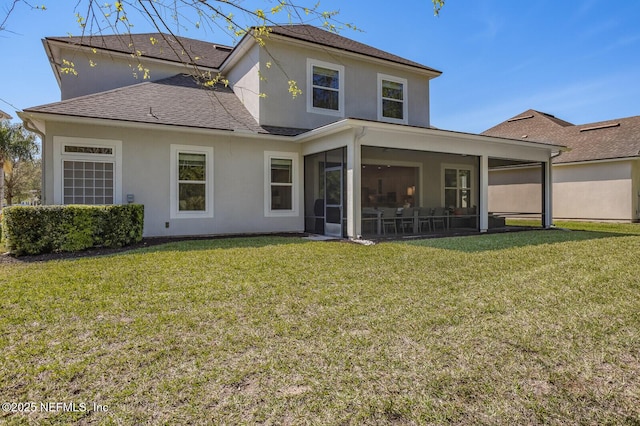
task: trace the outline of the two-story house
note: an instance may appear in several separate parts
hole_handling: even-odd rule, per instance
[[[289,232],[309,231],[343,238],[372,234],[424,233],[461,228],[485,231],[493,224],[488,205],[488,174],[491,167],[509,164],[535,164],[544,176],[550,173],[551,158],[560,148],[555,145],[441,130],[430,127],[429,83],[442,72],[310,25],[273,26],[264,46],[248,33],[234,48],[186,38],[146,34],[118,36],[48,38],[43,41],[62,92],[62,101],[26,109],[19,115],[28,127],[43,134],[43,195],[45,204],[102,204],[135,202],[145,204],[145,236]],[[550,176],[541,183],[539,206],[544,226],[551,226]],[[223,75],[229,84],[203,88],[194,74]]]

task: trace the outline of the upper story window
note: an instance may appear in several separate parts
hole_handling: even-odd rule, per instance
[[[387,121],[396,123],[407,124],[408,120],[407,118],[408,114],[407,108],[408,104],[407,99],[407,80],[400,78],[382,74],[378,74],[378,119],[382,121]]]
[[[339,65],[332,64],[316,60],[308,59],[307,62],[307,111],[317,113],[340,116],[344,116],[344,67]]]

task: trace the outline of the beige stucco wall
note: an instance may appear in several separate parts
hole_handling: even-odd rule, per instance
[[[632,181],[632,192],[631,194],[634,219],[636,221],[640,220],[640,159],[635,159],[637,160],[632,161],[632,172],[633,176]]]
[[[307,112],[307,58],[344,66],[345,113],[343,118],[357,118],[377,120],[377,74],[380,73],[407,79],[408,91],[408,116],[409,124],[417,126],[429,126],[429,82],[427,77],[404,67],[397,68],[380,63],[375,64],[361,59],[348,56],[338,56],[327,49],[283,43],[275,40],[269,40],[267,48],[260,50],[260,64],[272,63],[270,68],[260,67],[263,79],[260,83],[260,92],[267,96],[260,99],[260,123],[277,126],[305,128],[315,128],[341,119],[341,117]],[[303,93],[294,99],[289,92],[288,80],[294,80]]]
[[[278,141],[268,142],[230,135],[211,135],[180,132],[169,129],[141,129],[83,125],[70,126],[60,123],[48,122],[44,159],[49,163],[47,169],[47,182],[53,182],[53,167],[49,167],[52,158],[50,145],[54,135],[122,140],[122,192],[124,201],[127,194],[134,194],[135,202],[145,205],[145,236],[224,234],[265,232],[298,232],[304,229],[303,214],[302,156],[298,157],[298,168],[297,215],[293,217],[265,217],[265,165],[265,151],[291,152],[300,154],[300,145]],[[170,148],[171,144],[190,145],[214,147],[214,218],[170,219]],[[47,204],[53,201],[52,184],[45,188]],[[169,228],[164,227],[169,221]]]
[[[632,161],[616,161],[614,162],[600,162],[569,165],[554,166],[553,173],[554,215],[555,219],[575,219],[634,220],[634,213],[632,195]]]
[[[490,212],[510,213],[542,213],[542,174],[541,167],[531,167],[533,168],[507,169],[492,170],[489,174],[488,203],[488,208]]]
[[[636,160],[626,161],[598,162],[553,166],[553,219],[615,220],[626,221],[635,220],[638,216],[638,184],[640,176]],[[516,212],[539,212],[541,207],[541,173],[539,168],[526,169],[494,170],[490,172],[489,203],[489,211]]]
[[[225,71],[228,80],[236,95],[256,121],[259,122],[260,112],[260,69],[263,64],[260,63],[260,54],[258,44],[253,44],[245,50],[243,50],[243,54],[231,68]]]
[[[61,99],[64,100],[76,97],[149,81],[155,81],[185,72],[193,72],[193,70],[181,64],[174,64],[158,61],[153,61],[142,58],[125,58],[118,56],[110,56],[100,52],[95,53],[66,49],[62,49],[60,54],[63,59],[73,62],[77,76],[72,73],[62,74],[60,78],[61,90]],[[149,78],[145,80],[143,71],[138,70],[138,63],[149,70]],[[91,66],[90,61],[94,62],[96,66]]]

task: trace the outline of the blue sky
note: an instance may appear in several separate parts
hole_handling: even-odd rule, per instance
[[[640,1],[605,2],[594,0],[553,1],[549,0],[524,1],[504,0],[448,0],[439,17],[433,17],[431,0],[410,0],[391,2],[321,0],[321,10],[340,10],[339,20],[353,23],[364,31],[343,30],[342,35],[441,70],[444,74],[431,82],[431,121],[435,127],[468,132],[480,132],[530,108],[546,112],[576,124],[640,115]],[[73,10],[76,1],[40,0],[36,4],[46,4],[48,11],[34,11],[20,6],[9,20],[6,31],[0,32],[0,49],[3,65],[0,69],[0,109],[15,115],[14,110],[59,101],[59,90],[41,43],[43,37],[80,33]],[[191,28],[180,35],[230,44],[231,40],[224,33]],[[12,0],[0,0],[0,17],[4,15]],[[144,22],[138,22],[134,30],[138,32],[152,31]],[[267,1],[263,1],[267,9],[273,5]]]

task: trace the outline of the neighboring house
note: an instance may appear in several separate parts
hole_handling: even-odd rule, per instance
[[[468,228],[483,231],[499,223],[487,213],[489,169],[496,165],[536,163],[548,173],[552,156],[561,149],[556,145],[440,130],[430,127],[429,84],[442,72],[310,25],[274,26],[263,47],[249,33],[233,48],[195,40],[154,35],[47,38],[43,41],[62,91],[62,102],[25,109],[20,115],[27,127],[43,134],[44,204],[104,204],[133,202],[145,204],[145,236],[288,232],[307,231],[342,237],[384,233],[427,233],[437,229]],[[222,74],[228,81],[228,88],[221,84],[205,89],[193,75],[199,73]],[[544,226],[550,226],[550,188],[541,184],[540,192],[548,197],[540,202]],[[150,80],[141,79],[148,72]]]
[[[9,120],[13,119],[12,118],[9,114],[1,110],[0,111],[0,120],[4,119]]]
[[[483,135],[496,136],[547,143],[555,143],[567,146],[569,150],[553,159],[552,175],[553,187],[553,218],[558,219],[603,220],[620,221],[637,221],[640,217],[640,116],[576,125],[561,120],[551,115],[533,110],[528,110],[484,132]],[[539,198],[540,175],[535,169],[519,168],[505,168],[492,171],[490,176],[489,203],[491,210],[505,212],[521,211],[516,206],[526,205],[525,199],[535,200]]]

